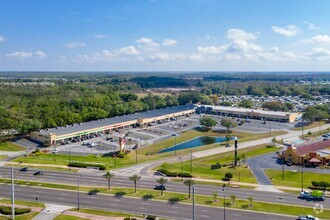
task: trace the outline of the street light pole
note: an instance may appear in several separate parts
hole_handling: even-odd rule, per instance
[[[175,149],[175,157],[177,155],[177,151],[176,146],[177,145],[176,136],[175,137],[175,147],[174,145]],[[175,133],[175,135],[176,135],[176,134]]]
[[[179,159],[181,163],[181,179],[183,182],[183,174],[182,176],[183,170],[182,157],[179,157]]]
[[[15,220],[15,206],[14,191],[14,175],[13,166],[11,166],[11,198],[12,202],[11,200],[12,204],[12,219]]]
[[[192,220],[195,220],[195,187],[193,184],[192,189],[192,193],[193,199],[192,197],[193,207],[193,213]]]
[[[304,157],[302,157],[302,166],[301,173],[302,171],[301,182],[301,192],[303,192],[303,186],[304,176],[303,178],[304,173],[303,169],[304,167]]]
[[[77,181],[77,209],[80,210],[80,198],[79,183],[79,178]]]
[[[282,181],[284,181],[284,159],[282,156]]]
[[[235,158],[234,163],[235,161],[235,168],[237,165],[237,150],[238,146],[237,145],[237,137],[234,138],[235,142]]]
[[[226,201],[225,190],[225,186],[224,184],[222,189],[224,194],[224,218],[222,219],[226,220]]]
[[[190,174],[192,174],[192,150],[191,148],[190,157]]]

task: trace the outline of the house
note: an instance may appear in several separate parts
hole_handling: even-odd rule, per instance
[[[282,154],[282,156],[286,163],[291,164],[311,166],[325,165],[329,164],[330,160],[330,140],[326,140],[318,142],[312,143],[297,147],[294,145],[289,146]]]

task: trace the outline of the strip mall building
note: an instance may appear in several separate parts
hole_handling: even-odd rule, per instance
[[[92,134],[105,133],[120,129],[128,128],[137,126],[142,127],[150,123],[162,121],[182,116],[189,115],[195,113],[196,105],[183,105],[179,106],[171,107],[145,112],[141,112],[130,115],[118,116],[118,117],[102,119],[97,120],[88,122],[49,129],[46,129],[35,132],[30,132],[30,138],[41,142],[46,145],[53,145],[76,138]]]

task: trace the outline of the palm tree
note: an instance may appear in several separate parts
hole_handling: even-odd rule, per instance
[[[129,181],[130,180],[134,182],[135,194],[137,191],[137,183],[141,178],[142,177],[137,174],[135,174],[131,177],[129,177]]]
[[[246,155],[247,154],[242,154],[241,156],[242,162],[245,166]]]
[[[161,196],[163,196],[164,185],[168,180],[166,178],[160,177],[162,178],[157,179],[157,181],[160,185],[161,183]]]
[[[111,190],[111,177],[112,179],[114,177],[114,173],[110,172],[112,171],[108,171],[103,177],[107,179],[108,181],[108,190]]]
[[[228,185],[230,185],[230,182],[233,177],[233,174],[229,172],[228,171],[225,175],[225,177],[228,181]]]
[[[275,137],[272,139],[273,145],[275,147],[277,142],[277,138]]]
[[[213,192],[214,202],[215,202],[219,201],[217,200],[218,196],[218,192],[214,191],[216,192]]]
[[[190,179],[186,179],[186,181],[185,179],[183,183],[188,186],[189,191],[188,198],[189,200],[191,196],[191,186],[195,184],[194,180]]]
[[[230,197],[232,200],[232,204],[235,204],[236,196],[235,194],[231,194]]]
[[[250,203],[250,206],[254,206],[253,205],[254,198],[251,196],[250,196],[247,198]]]

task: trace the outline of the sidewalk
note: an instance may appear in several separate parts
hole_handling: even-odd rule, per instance
[[[45,204],[46,206],[46,208],[41,211],[38,215],[33,218],[33,220],[51,220],[55,218],[66,210],[69,209],[73,208],[69,206],[56,205],[54,204]]]
[[[78,217],[87,219],[92,220],[123,220],[126,218],[124,217],[116,217],[104,216],[96,215],[85,213],[74,211],[65,211],[61,214],[66,215],[68,215]],[[137,220],[141,220],[144,218],[135,218],[137,217],[133,218]]]

